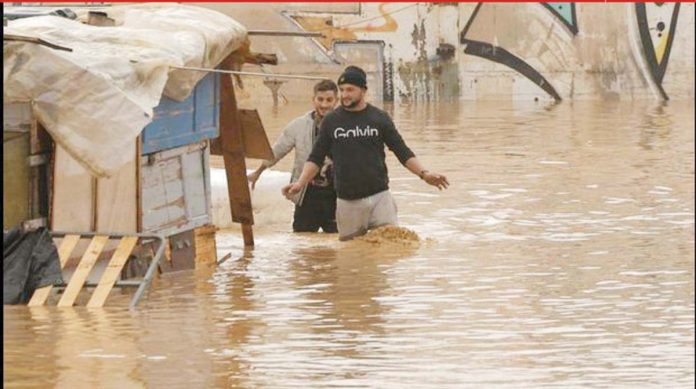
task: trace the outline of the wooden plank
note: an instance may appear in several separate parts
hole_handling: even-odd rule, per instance
[[[92,210],[91,231],[96,232],[98,227],[99,217],[98,210],[99,212],[99,194],[98,196],[99,182],[100,180],[96,177],[91,176],[92,192]]]
[[[116,282],[123,267],[130,255],[138,240],[138,237],[128,236],[122,238],[108,265],[104,271],[98,285],[94,291],[86,307],[102,307],[115,283]]]
[[[207,188],[206,187],[205,170],[208,166],[203,163],[205,150],[197,150],[197,151],[181,155],[181,165],[182,181],[185,197],[185,209],[189,223],[201,219],[209,219],[209,208],[206,195]]]
[[[9,103],[3,102],[3,131],[10,132],[16,132],[23,133],[31,130],[35,118],[33,114],[30,102],[25,102]],[[3,140],[5,141],[10,140],[6,137],[9,133],[4,133],[5,136]]]
[[[63,307],[69,307],[73,305],[87,278],[92,268],[96,262],[104,246],[108,242],[109,236],[98,235],[93,238],[91,242],[72,276],[69,283],[64,292],[62,297],[56,306]]]
[[[70,257],[70,255],[81,238],[80,235],[66,235],[63,239],[60,246],[58,251],[61,266],[61,270],[65,265]]]
[[[258,110],[240,109],[240,117],[242,128],[242,135],[245,153],[245,157],[248,158],[270,160],[274,158],[273,152],[263,125],[257,111]]]
[[[142,213],[142,197],[141,164],[142,142],[142,134],[137,136],[136,143],[135,168],[135,177],[136,199],[136,232],[143,232]]]
[[[62,240],[58,250],[60,265],[61,269],[64,267],[70,257],[70,255],[81,238],[79,235],[67,235]],[[29,307],[43,305],[48,297],[52,289],[53,285],[49,285],[42,288],[36,289],[28,304]]]
[[[220,100],[220,136],[227,179],[232,221],[249,226],[242,229],[246,246],[253,246],[253,235],[250,234],[253,223],[253,217],[249,187],[247,179],[246,172],[240,115],[237,106],[232,78],[226,75],[221,77]],[[221,69],[232,70],[234,66],[233,56],[228,56],[221,64]]]
[[[148,231],[156,231],[169,235],[168,230],[185,227],[187,223],[186,202],[183,184],[181,154],[157,162],[152,165],[144,165],[141,172],[142,176],[142,214],[143,230]]]
[[[326,36],[320,32],[293,31],[271,30],[248,30],[248,36],[254,35],[265,36],[281,36],[304,37],[318,37],[322,38]]]
[[[96,205],[94,210],[95,220],[95,231],[106,231],[130,234],[137,232],[137,200],[136,167],[140,159],[136,157],[137,139],[129,143],[133,158],[121,167],[109,177],[97,179],[94,193]]]
[[[51,176],[51,182],[53,187],[51,191],[51,229],[58,231],[91,231],[93,219],[92,195],[93,193],[92,177],[68,152],[57,143],[54,152],[55,159]]]
[[[194,231],[196,268],[200,264],[215,264],[217,261],[217,253],[215,237],[218,228],[212,225],[208,225],[194,229]]]
[[[210,154],[216,156],[222,156],[223,154],[221,142],[221,138],[217,136],[217,138],[210,139]]]
[[[254,242],[252,226],[248,224],[242,224],[242,231],[244,243],[245,246],[254,246]]]
[[[245,158],[269,160],[273,158],[273,152],[271,146],[257,110],[243,109],[239,109],[242,132],[242,140]],[[211,155],[223,155],[221,137],[210,139],[210,151]]]
[[[264,64],[277,65],[278,63],[278,59],[276,54],[268,53],[264,53],[248,52],[245,56],[245,63],[255,64],[260,65]]]
[[[35,119],[31,121],[30,136],[30,152],[32,155],[48,153],[51,153],[52,149],[52,140],[50,136],[43,126]]]
[[[7,132],[3,132],[3,229],[9,229],[24,221],[32,218],[30,197],[31,191],[31,169],[27,163],[27,159],[29,155],[29,133]]]
[[[142,227],[144,231],[157,231],[167,236],[192,229],[210,222],[210,183],[208,168],[207,143],[202,143],[196,148],[183,147],[150,155],[143,162],[141,173],[142,177],[141,200],[142,211],[141,215]],[[152,156],[156,157],[156,162],[152,164],[148,161]]]

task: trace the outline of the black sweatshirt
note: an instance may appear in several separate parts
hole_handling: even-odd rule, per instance
[[[349,200],[360,199],[388,189],[388,178],[384,147],[385,143],[403,164],[415,155],[406,145],[386,112],[368,104],[366,108],[357,112],[346,111],[342,106],[329,113],[321,122],[318,138],[307,161],[322,167],[326,154],[331,154],[334,162],[334,183],[338,198]]]

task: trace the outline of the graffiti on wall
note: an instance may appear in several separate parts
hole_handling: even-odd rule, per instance
[[[489,43],[472,39],[467,36],[473,22],[484,4],[478,3],[467,23],[460,35],[460,42],[465,46],[464,53],[486,59],[506,66],[516,71],[537,85],[556,101],[562,101],[561,97],[553,86],[543,75],[530,65],[523,59],[513,54],[507,50],[499,46]]]
[[[469,5],[443,3],[456,9],[430,13],[435,7],[425,6],[405,16],[402,11],[424,3],[415,3],[399,8],[383,3],[353,18],[342,17],[343,23],[334,25],[335,15],[298,13],[291,16],[304,30],[321,32],[326,36],[318,41],[329,56],[335,41],[359,41],[372,39],[369,33],[383,33],[376,35],[390,51],[384,55],[387,64],[393,60],[394,81],[389,76],[384,79],[384,85],[396,82],[395,95],[407,100],[420,93],[425,100],[459,96],[460,88],[444,90],[441,86],[458,85],[462,77],[469,77],[465,69],[480,69],[479,64],[461,66],[466,57],[457,53],[481,58],[504,66],[530,81],[544,94],[557,101],[568,96],[585,95],[593,90],[608,96],[619,96],[622,90],[636,90],[646,86],[644,79],[662,99],[669,99],[663,86],[676,29],[681,3],[644,3],[625,5],[637,33],[631,40],[631,48],[637,57],[631,62],[623,57],[612,60],[613,53],[625,55],[623,47],[612,41],[609,48],[602,49],[601,37],[622,34],[623,19],[614,27],[604,27],[613,20],[597,7],[581,8],[574,2],[547,2],[539,4],[501,6],[481,2]],[[459,34],[459,46],[443,31],[449,27],[436,24],[444,20],[466,24]],[[527,84],[514,84],[516,77],[512,77],[513,89],[527,94]],[[492,90],[487,82],[480,90],[485,94]],[[611,15],[619,15],[621,8],[610,7]],[[440,17],[456,11],[460,18]],[[432,86],[443,89],[442,93],[431,93]],[[416,52],[412,55],[409,49],[410,45]],[[471,10],[468,18],[462,15]],[[636,63],[641,69],[633,70]],[[406,28],[413,23],[413,30]],[[643,74],[635,77],[636,72]]]
[[[648,65],[651,80],[657,88],[662,98],[666,100],[668,96],[662,85],[666,70],[675,33],[680,6],[680,3],[639,3],[634,5],[641,43],[643,57]],[[561,99],[553,86],[542,74],[527,63],[524,58],[519,57],[502,47],[469,37],[468,31],[484,4],[479,2],[460,35],[460,42],[465,45],[463,53],[484,58],[502,64],[513,69],[533,82],[557,101]],[[553,13],[560,22],[575,36],[579,31],[574,3],[541,3],[545,8]]]
[[[578,34],[578,30],[576,14],[575,3],[569,2],[548,2],[546,3],[542,3],[555,17],[559,19],[566,28],[574,35]]]
[[[340,26],[334,26],[332,16],[312,16],[294,15],[290,16],[304,29],[311,32],[320,32],[325,36],[317,39],[325,50],[330,50],[334,41],[341,40],[358,40],[357,33],[392,32],[397,30],[398,24],[392,16],[392,14],[412,6],[408,6],[393,12],[389,12],[385,9],[388,3],[381,3],[379,6],[379,16],[372,18],[360,20],[356,22]],[[381,24],[372,25],[369,21],[382,19]],[[353,25],[366,23],[369,24],[357,27]]]
[[[675,33],[679,11],[680,3],[636,3],[635,7],[638,27],[643,50],[643,54],[648,65],[653,81],[664,99],[667,100],[668,96],[662,86],[662,82],[665,75],[669,57]]]

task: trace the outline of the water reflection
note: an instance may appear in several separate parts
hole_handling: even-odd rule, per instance
[[[227,324],[225,328],[226,350],[242,350],[245,344],[249,342],[254,331],[262,331],[265,323],[249,315],[235,315],[231,318],[227,315],[231,313],[252,312],[257,308],[252,296],[255,288],[255,284],[248,274],[248,269],[254,257],[251,250],[245,250],[244,254],[234,262],[234,266],[224,273],[230,277],[225,283],[229,288],[219,295],[219,302],[225,301],[225,304],[218,304],[217,309],[218,314]],[[230,387],[239,388],[248,387],[248,371],[251,367],[242,357],[234,353],[228,353],[227,357],[216,364],[217,387]],[[216,285],[209,282],[211,286]]]
[[[645,112],[643,120],[639,127],[641,136],[638,144],[645,150],[652,150],[657,137],[662,141],[667,141],[673,125],[673,121],[671,115],[667,110],[667,101],[649,109]]]
[[[400,257],[409,257],[409,252],[401,247],[396,250],[378,246],[365,251],[364,243],[353,242],[339,249],[331,247],[303,248],[293,251],[295,258],[290,266],[297,287],[310,290],[308,296],[313,301],[304,308],[321,317],[312,329],[322,335],[330,335],[334,333],[372,333],[378,335],[382,333],[384,309],[378,299],[388,287],[384,268]]]

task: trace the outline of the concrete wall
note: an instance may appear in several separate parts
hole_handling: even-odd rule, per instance
[[[313,74],[335,78],[350,59],[334,56],[335,45],[343,41],[358,41],[383,45],[381,73],[371,72],[375,83],[382,77],[384,93],[397,101],[480,100],[584,100],[607,99],[614,100],[659,99],[690,100],[694,99],[694,4],[652,3],[637,6],[632,3],[504,3],[321,3],[233,4],[197,3],[224,12],[252,29],[266,29],[320,31],[326,35],[325,39],[252,37],[252,50],[278,54],[281,64],[265,69],[274,73]],[[287,81],[280,86],[281,101],[309,98],[312,81]],[[261,79],[246,78],[243,97],[256,101],[271,101],[271,92]],[[370,57],[361,56],[363,62],[370,61]]]

